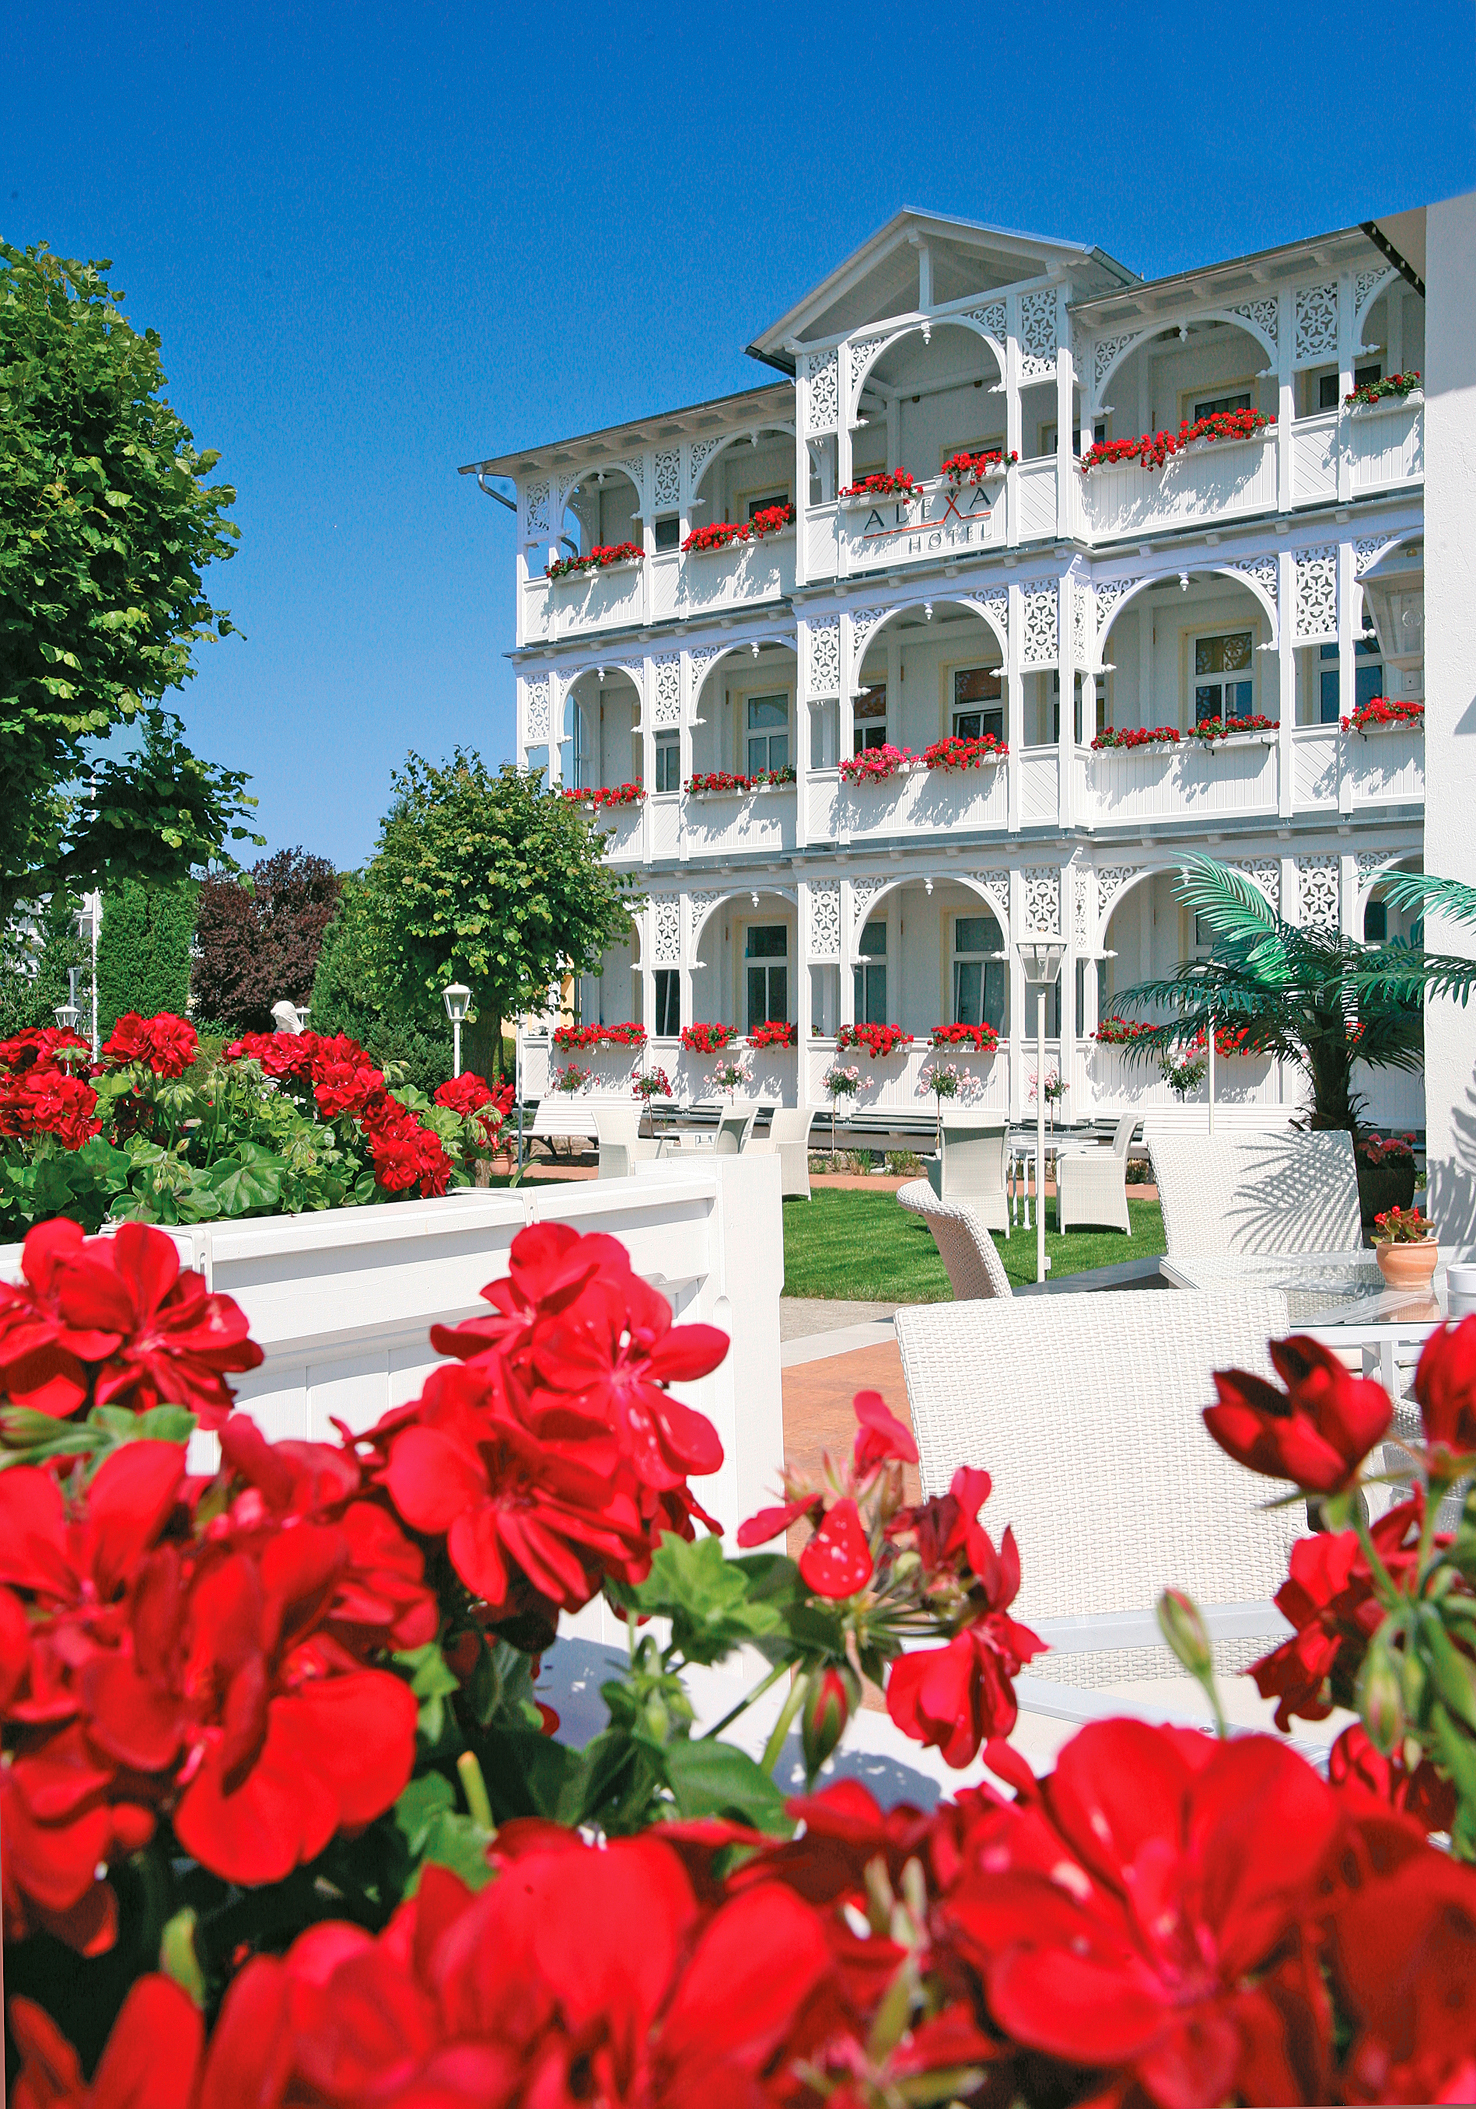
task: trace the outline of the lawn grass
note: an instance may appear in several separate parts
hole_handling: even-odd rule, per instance
[[[907,1303],[951,1300],[951,1287],[926,1222],[900,1207],[891,1191],[816,1188],[810,1201],[795,1199],[784,1202],[785,1277],[783,1295]],[[1052,1260],[1051,1278],[1162,1253],[1165,1249],[1161,1210],[1156,1202],[1129,1201],[1132,1236],[1109,1230],[1074,1230],[1063,1235],[1054,1230],[1053,1204],[1048,1199],[1046,1249]],[[1017,1227],[1010,1239],[994,1232],[995,1246],[1014,1286],[1035,1281],[1036,1235]]]

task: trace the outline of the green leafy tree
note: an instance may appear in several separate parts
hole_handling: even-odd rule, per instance
[[[183,745],[181,723],[161,700],[193,674],[193,645],[229,633],[229,616],[210,605],[202,579],[207,564],[233,555],[238,529],[224,517],[235,491],[205,482],[220,457],[196,450],[188,429],[164,399],[159,337],[130,328],[102,274],[109,268],[0,244],[0,777],[0,925],[19,900],[35,900],[76,879],[143,877],[172,882],[247,834],[245,776],[201,761]],[[119,731],[131,735],[121,753],[99,753],[100,744]]]
[[[98,1005],[100,1034],[106,1039],[120,1015],[132,1010],[147,1018],[164,1011],[184,1016],[188,1003],[198,884],[188,879],[169,885],[146,884],[125,878],[105,888],[98,946]]]
[[[1381,946],[1364,945],[1334,930],[1296,927],[1279,917],[1256,886],[1211,858],[1188,859],[1177,889],[1180,900],[1213,932],[1214,945],[1209,961],[1184,962],[1168,977],[1139,984],[1116,999],[1119,1007],[1169,1013],[1123,1046],[1129,1059],[1166,1058],[1209,1029],[1245,1030],[1247,1051],[1274,1054],[1302,1069],[1311,1091],[1311,1128],[1358,1130],[1362,1102],[1353,1085],[1354,1064],[1418,1071],[1423,1067],[1423,1001],[1427,994],[1466,1002],[1476,983],[1476,960],[1427,953],[1422,946],[1395,940]],[[1412,876],[1398,897],[1407,902],[1440,898],[1443,912],[1453,916],[1476,907],[1470,888]]]
[[[375,981],[374,940],[362,874],[342,874],[337,912],[323,933],[311,992],[310,1029],[329,1035],[345,1033],[357,1040],[379,1065],[399,1063],[405,1082],[429,1095],[452,1074],[452,1034],[441,1005],[434,1012],[420,999],[407,1004],[398,991],[383,1003],[370,993]]]
[[[543,786],[540,772],[522,773],[508,763],[493,773],[476,753],[457,748],[449,762],[434,766],[413,752],[393,781],[394,799],[365,879],[377,992],[413,1004],[427,1017],[441,1007],[443,987],[457,980],[471,987],[476,1011],[463,1048],[466,1064],[489,1076],[502,1074],[502,1020],[545,1005],[550,990],[566,975],[597,971],[607,947],[627,933],[637,897],[631,877],[611,871],[602,861],[603,840],[575,804]]]

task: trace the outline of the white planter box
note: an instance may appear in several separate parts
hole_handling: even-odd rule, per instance
[[[681,1396],[717,1426],[726,1460],[718,1473],[697,1483],[699,1499],[730,1533],[772,1493],[783,1459],[778,1317],[783,1268],[779,1160],[773,1155],[644,1166],[641,1177],[459,1193],[440,1199],[170,1230],[184,1263],[203,1270],[212,1289],[236,1297],[266,1358],[259,1370],[230,1379],[242,1407],[270,1438],[336,1442],[335,1418],[360,1431],[393,1407],[414,1399],[441,1358],[428,1343],[432,1323],[454,1324],[486,1308],[478,1291],[505,1273],[511,1241],[526,1224],[555,1220],[620,1238],[636,1271],[668,1295],[679,1322],[710,1322],[730,1333],[732,1344],[724,1362],[709,1377],[681,1387]],[[0,1280],[19,1279],[21,1247],[0,1246]],[[214,1440],[196,1435],[192,1467],[206,1470]]]

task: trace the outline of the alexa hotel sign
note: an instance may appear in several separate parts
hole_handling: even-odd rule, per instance
[[[1005,493],[1003,479],[992,486],[981,483],[953,486],[945,481],[919,488],[914,494],[892,494],[855,500],[840,532],[848,550],[850,569],[967,548],[982,548],[1004,539]]]

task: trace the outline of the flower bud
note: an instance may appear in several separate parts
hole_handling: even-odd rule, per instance
[[[1405,1733],[1405,1719],[1399,1670],[1392,1648],[1380,1632],[1371,1642],[1359,1677],[1358,1696],[1360,1713],[1370,1739],[1381,1755],[1389,1756]]]
[[[861,1697],[860,1680],[849,1664],[829,1663],[810,1672],[801,1712],[801,1736],[807,1775],[812,1780],[839,1743]]]
[[[1156,1607],[1158,1622],[1168,1647],[1188,1672],[1201,1682],[1213,1673],[1213,1661],[1210,1641],[1200,1612],[1193,1600],[1181,1591],[1170,1589],[1163,1592]]]

